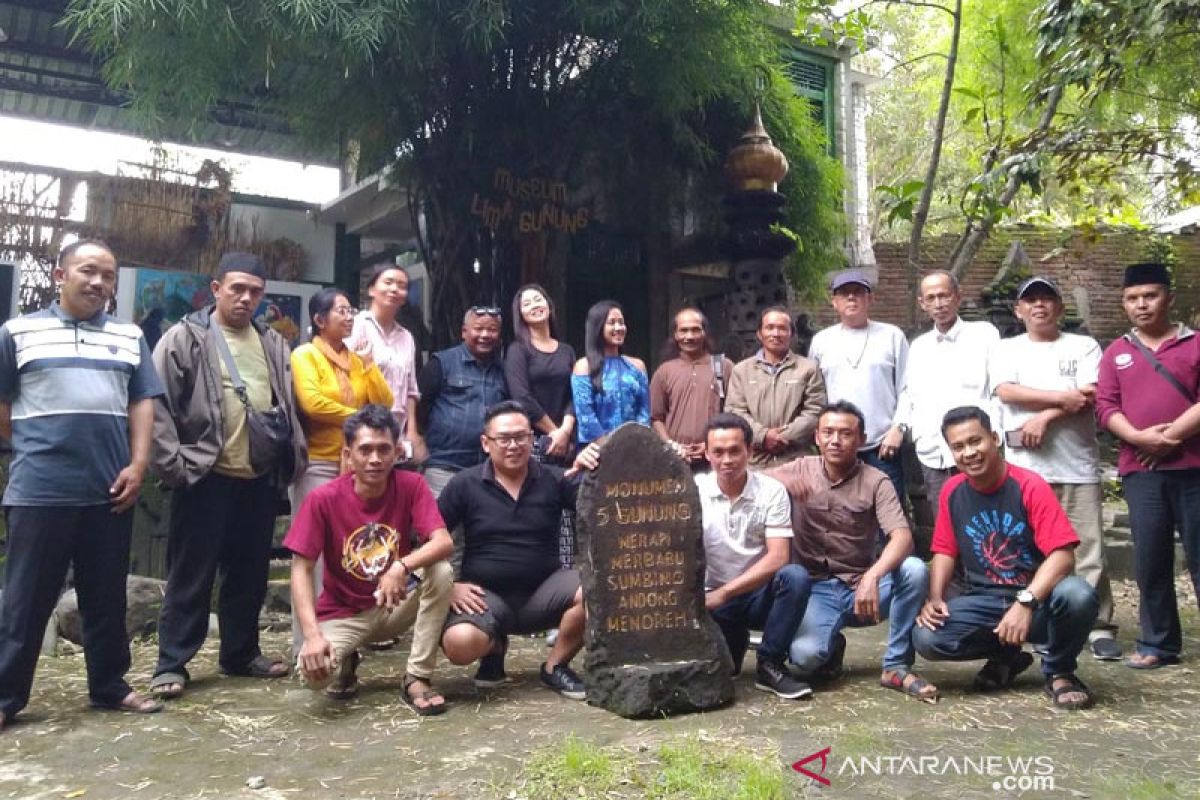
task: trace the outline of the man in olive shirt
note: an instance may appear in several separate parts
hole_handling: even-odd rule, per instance
[[[655,372],[650,383],[651,424],[662,439],[680,444],[684,456],[694,470],[706,468],[708,463],[705,458],[705,428],[709,419],[721,412],[734,363],[722,355],[711,353],[707,318],[698,309],[689,307],[681,310],[675,315],[673,336],[669,348],[672,358],[664,361]]]
[[[265,596],[275,519],[285,501],[287,486],[305,469],[306,449],[295,406],[288,345],[277,333],[256,323],[253,317],[265,291],[266,267],[261,258],[248,252],[223,255],[212,288],[214,304],[187,315],[162,336],[152,358],[167,390],[155,407],[153,454],[155,474],[172,490],[168,547],[168,578],[159,624],[159,658],[151,688],[159,698],[179,697],[190,678],[186,666],[206,640],[214,581],[219,571],[222,577],[217,610],[220,629],[219,668],[226,674],[266,678],[284,677],[289,671],[286,662],[264,656],[259,647],[258,617]],[[292,440],[290,456],[256,470],[251,457],[246,404],[261,412],[278,404],[290,421]],[[238,392],[222,353],[222,339],[245,389]]]
[[[911,633],[927,591],[928,573],[923,562],[912,556],[913,540],[903,509],[888,477],[881,471],[860,461],[857,453],[866,435],[862,411],[847,401],[827,405],[819,415],[816,438],[820,455],[803,457],[766,473],[782,482],[792,499],[794,561],[805,570],[805,589],[809,595],[803,619],[790,648],[790,658],[797,671],[812,682],[839,676],[846,643],[841,628],[873,625],[889,618],[889,632],[880,685],[928,702],[936,702],[938,690],[911,670],[915,657]],[[876,546],[880,529],[886,534],[887,544],[877,557]]]
[[[751,464],[755,469],[782,464],[803,454],[812,443],[819,411],[826,402],[825,383],[816,362],[791,352],[792,324],[789,312],[784,307],[772,306],[761,312],[757,335],[762,347],[755,355],[740,362],[733,368],[725,409],[746,420],[753,430],[754,436]]]

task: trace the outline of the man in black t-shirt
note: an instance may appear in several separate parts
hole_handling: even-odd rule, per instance
[[[461,569],[453,590],[442,640],[443,651],[452,663],[463,665],[481,660],[474,682],[481,688],[494,688],[506,680],[503,663],[509,633],[530,633],[557,627],[560,633],[541,669],[541,682],[569,699],[585,699],[585,686],[568,664],[582,646],[585,618],[579,572],[559,568],[559,522],[563,509],[574,509],[576,483],[558,470],[531,460],[533,430],[524,408],[516,402],[504,401],[486,410],[481,444],[489,459],[480,465],[462,470],[451,479],[438,498],[439,509],[449,529],[462,528]]]

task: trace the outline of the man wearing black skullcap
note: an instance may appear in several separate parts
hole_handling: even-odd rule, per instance
[[[284,677],[288,672],[287,662],[266,658],[259,648],[258,617],[265,596],[274,523],[289,485],[304,469],[307,453],[296,412],[288,346],[282,337],[253,318],[265,291],[267,272],[261,257],[236,251],[223,256],[211,288],[215,303],[185,316],[164,334],[152,356],[167,391],[155,408],[153,468],[162,482],[173,489],[168,540],[168,578],[159,624],[159,657],[150,689],[161,698],[179,697],[190,678],[186,666],[206,639],[214,578],[222,574],[218,611],[220,636],[219,665],[224,674],[266,678]],[[249,415],[266,416],[275,415],[283,443],[278,447],[264,446],[260,427],[253,432]]]
[[[1174,586],[1174,532],[1179,531],[1194,588],[1200,597],[1200,407],[1196,400],[1200,389],[1200,337],[1184,324],[1170,321],[1170,308],[1174,299],[1169,271],[1163,264],[1142,263],[1129,266],[1124,273],[1122,304],[1135,328],[1109,345],[1102,358],[1096,398],[1098,421],[1122,441],[1118,465],[1127,501],[1134,544],[1136,577],[1140,595],[1140,633],[1135,654],[1125,663],[1134,669],[1154,669],[1178,663],[1183,642]]]

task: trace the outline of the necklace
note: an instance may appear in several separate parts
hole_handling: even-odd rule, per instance
[[[857,370],[863,359],[868,345],[871,332],[868,324],[865,335],[863,337],[863,343],[857,358],[852,360],[848,352],[844,358],[851,368]],[[851,331],[856,330],[851,328]]]

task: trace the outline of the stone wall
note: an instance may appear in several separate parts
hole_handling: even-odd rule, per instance
[[[1129,325],[1120,305],[1120,286],[1124,265],[1149,258],[1151,233],[1127,229],[1071,230],[1020,227],[997,231],[984,246],[962,279],[965,310],[981,306],[981,292],[996,279],[1013,242],[1020,241],[1034,274],[1045,274],[1058,281],[1067,299],[1069,311],[1081,317],[1089,332],[1104,343],[1128,330]],[[905,281],[906,243],[877,241],[874,248],[880,274],[871,317],[909,329],[910,300]],[[1175,270],[1177,296],[1176,317],[1197,324],[1195,317],[1200,310],[1200,233],[1168,236],[1178,260]],[[932,267],[946,263],[957,237],[945,236],[927,240],[924,262]],[[831,324],[836,319],[830,306],[817,309],[817,322],[821,326]],[[918,308],[916,318],[920,329],[929,324]]]

